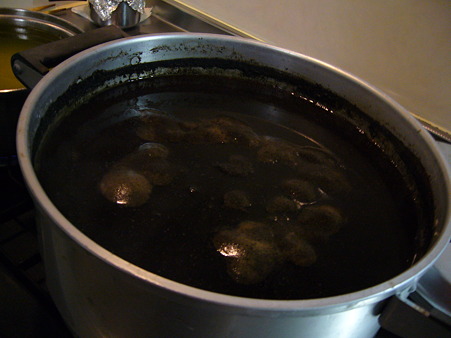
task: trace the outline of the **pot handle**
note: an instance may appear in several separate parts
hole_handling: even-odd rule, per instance
[[[400,294],[392,297],[385,306],[379,319],[379,323],[382,328],[402,338],[417,338],[432,337],[451,338],[451,328],[450,319],[444,314],[434,309],[428,309],[425,302],[422,307],[418,301],[411,300],[412,297],[407,298],[410,292],[404,294]]]
[[[16,77],[28,88],[33,88],[49,70],[68,58],[86,49],[102,43],[130,36],[116,26],[107,26],[87,32],[36,47],[14,54],[11,58],[11,63],[12,69]]]

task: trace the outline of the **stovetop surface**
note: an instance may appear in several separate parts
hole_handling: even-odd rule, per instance
[[[23,181],[15,153],[15,127],[21,106],[17,104],[7,108],[9,114],[8,121],[8,131],[3,133],[8,142],[0,148],[0,283],[0,337],[71,337],[71,333],[63,321],[51,299],[46,288],[44,268],[39,251],[34,215],[33,204]],[[157,2],[158,6],[154,7],[151,17],[144,21],[138,26],[127,31],[131,35],[168,32],[202,32],[228,34],[234,34],[223,27],[219,28],[183,12],[163,2]],[[96,28],[90,21],[74,13],[70,9],[54,14],[69,21],[86,31]],[[382,329],[377,336],[389,338],[398,337]],[[16,93],[24,99],[28,92]]]

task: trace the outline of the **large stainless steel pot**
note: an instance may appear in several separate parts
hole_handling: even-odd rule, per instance
[[[413,290],[419,278],[437,259],[449,241],[451,233],[451,186],[449,169],[429,134],[400,106],[386,96],[362,81],[326,64],[296,53],[245,39],[212,35],[170,34],[127,38],[100,45],[80,53],[57,66],[36,85],[24,105],[17,130],[18,153],[23,174],[36,204],[39,228],[49,290],[64,318],[76,335],[84,337],[109,336],[125,337],[130,336],[257,337],[372,337],[379,329],[378,319],[387,299],[395,295],[402,296]],[[208,292],[171,281],[135,266],[112,254],[88,238],[76,228],[59,212],[46,195],[37,179],[32,162],[33,152],[44,124],[49,119],[48,108],[59,97],[68,91],[72,84],[82,81],[100,70],[113,70],[132,64],[182,58],[215,58],[245,61],[300,76],[324,87],[353,103],[369,116],[385,127],[413,152],[427,172],[434,205],[434,236],[427,253],[410,268],[399,275],[383,283],[361,291],[328,298],[286,301],[241,298]],[[129,74],[109,82],[121,81],[138,76],[138,74]]]

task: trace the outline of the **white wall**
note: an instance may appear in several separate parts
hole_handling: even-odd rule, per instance
[[[183,0],[182,2],[275,45],[293,50],[316,58],[336,66],[356,75],[386,92],[412,112],[419,115],[451,132],[451,1],[447,0]],[[165,0],[170,3],[176,3],[180,0]]]

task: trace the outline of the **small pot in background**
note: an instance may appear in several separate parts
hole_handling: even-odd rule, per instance
[[[52,15],[42,13],[23,9],[7,8],[0,8],[0,123],[0,166],[12,156],[16,153],[15,138],[15,133],[18,117],[23,104],[29,92],[15,77],[11,68],[10,59],[14,53],[40,45],[69,37],[83,32],[80,28],[67,21]]]

